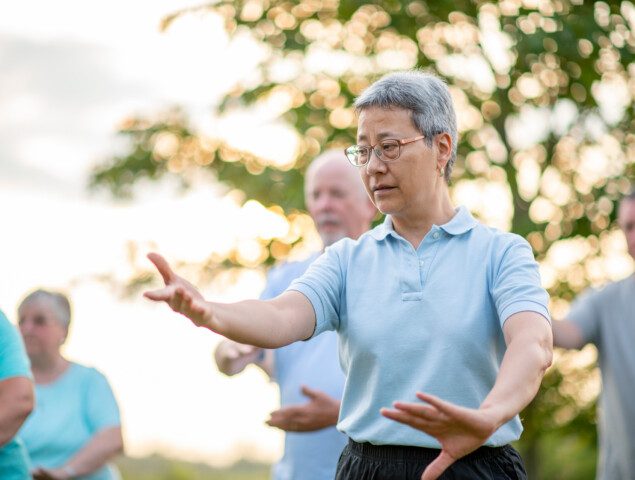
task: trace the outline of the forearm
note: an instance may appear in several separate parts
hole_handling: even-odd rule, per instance
[[[123,442],[120,427],[111,427],[103,430],[94,435],[90,441],[62,467],[69,467],[73,472],[73,476],[81,476],[89,474],[100,468],[104,465],[116,455],[123,452]]]
[[[0,410],[0,447],[9,442],[15,435],[33,409],[33,388],[31,380],[25,377],[15,377],[0,382]]]
[[[530,403],[537,393],[546,369],[551,365],[552,354],[551,335],[545,335],[538,338],[530,333],[525,335],[519,335],[510,342],[505,353],[494,387],[480,406],[481,409],[493,412],[499,427],[511,419]]]
[[[553,329],[554,345],[558,347],[569,349],[581,349],[585,344],[581,329],[575,324],[569,320],[564,320],[554,321],[552,327]]]
[[[296,341],[307,339],[313,332],[315,324],[315,315],[312,307],[308,299],[298,292],[287,292],[276,299],[264,301],[256,300],[247,300],[230,304],[210,303],[213,314],[209,317],[208,328],[234,341],[259,347],[272,349],[287,345]]]

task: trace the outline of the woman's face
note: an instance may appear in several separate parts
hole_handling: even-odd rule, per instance
[[[55,313],[48,300],[44,299],[30,301],[21,307],[18,312],[19,318],[19,328],[23,338],[27,352],[29,357],[52,356],[59,353],[59,349],[66,337],[67,333],[67,329],[56,318]]]
[[[444,180],[439,174],[440,167],[446,165],[450,147],[447,143],[448,136],[441,135],[434,139],[430,148],[424,138],[401,146],[399,158],[386,163],[378,159],[375,153],[371,155],[368,163],[360,168],[360,174],[369,195],[375,205],[381,212],[398,217],[419,216],[422,210],[433,203],[441,185]],[[398,108],[387,109],[374,107],[362,111],[359,116],[357,140],[358,145],[375,145],[386,139],[409,139],[422,135],[412,123],[410,110]]]

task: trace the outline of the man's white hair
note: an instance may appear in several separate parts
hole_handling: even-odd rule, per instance
[[[315,174],[324,166],[332,162],[340,162],[350,168],[351,172],[351,179],[358,188],[360,195],[366,196],[366,192],[364,188],[363,183],[359,178],[355,167],[349,164],[343,149],[330,149],[325,151],[313,160],[307,169],[305,175],[304,189],[305,199],[308,198],[310,185]]]

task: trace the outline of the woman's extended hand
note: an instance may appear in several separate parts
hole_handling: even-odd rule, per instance
[[[441,445],[441,454],[426,468],[420,480],[435,480],[451,465],[460,458],[479,448],[496,430],[500,426],[493,412],[486,410],[464,408],[442,400],[437,397],[419,392],[416,396],[427,404],[416,403],[394,402],[394,409],[382,409],[381,414],[388,418],[410,426],[436,438]]]
[[[211,321],[213,317],[211,305],[205,301],[201,294],[193,285],[183,278],[174,273],[165,259],[160,255],[156,253],[149,253],[148,258],[155,266],[161,275],[165,283],[165,287],[160,289],[145,292],[144,296],[149,299],[155,301],[162,301],[168,304],[172,310],[182,314],[187,317],[196,325],[211,328]]]

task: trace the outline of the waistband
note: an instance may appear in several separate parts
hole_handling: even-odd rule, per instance
[[[348,448],[353,454],[378,460],[395,461],[393,462],[406,461],[431,462],[440,454],[441,450],[433,448],[408,446],[390,445],[375,445],[368,443],[358,443],[349,438]],[[458,460],[458,462],[468,462],[472,461],[491,458],[502,454],[512,448],[509,444],[499,447],[493,447],[483,446]]]

